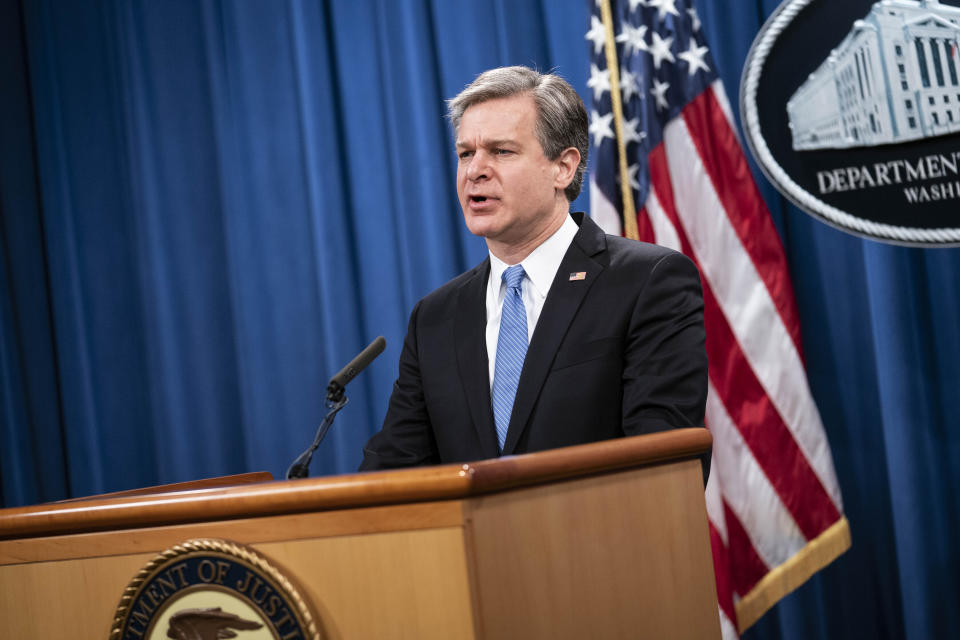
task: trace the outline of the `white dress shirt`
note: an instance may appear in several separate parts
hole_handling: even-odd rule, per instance
[[[528,342],[532,337],[546,298],[561,262],[579,228],[572,218],[568,215],[559,229],[535,249],[520,263],[526,274],[521,285],[522,297],[527,316]],[[509,266],[490,252],[491,269],[486,291],[486,340],[489,368],[489,381],[492,388],[502,308],[506,288],[501,278],[503,273]]]

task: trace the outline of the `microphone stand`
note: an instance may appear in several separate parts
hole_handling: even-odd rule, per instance
[[[325,406],[330,410],[320,425],[312,445],[296,459],[287,471],[286,479],[306,478],[309,474],[309,467],[313,454],[318,447],[332,424],[337,413],[347,404],[348,400],[344,394],[346,385],[374,360],[384,350],[386,342],[383,336],[379,336],[329,381],[325,402]]]
[[[293,479],[306,478],[309,474],[309,467],[313,454],[320,444],[333,422],[337,413],[349,402],[344,393],[344,388],[330,384],[325,402],[325,406],[330,410],[325,417],[318,428],[316,436],[311,446],[296,459],[287,471],[286,478]]]

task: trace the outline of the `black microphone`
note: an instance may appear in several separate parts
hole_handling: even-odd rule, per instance
[[[337,413],[347,404],[348,400],[344,394],[345,386],[374,360],[379,355],[384,351],[386,342],[383,336],[379,336],[359,354],[345,367],[331,379],[328,385],[325,405],[330,410],[320,425],[312,445],[297,458],[287,471],[286,479],[306,478],[309,473],[309,466],[314,452],[318,447],[332,424]]]
[[[335,402],[342,396],[346,385],[364,369],[378,356],[384,351],[386,342],[383,336],[379,336],[329,381],[327,389],[327,401]]]

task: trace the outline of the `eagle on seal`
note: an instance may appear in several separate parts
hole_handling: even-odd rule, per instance
[[[261,628],[262,624],[257,622],[243,619],[234,614],[222,611],[220,607],[212,608],[192,608],[179,611],[170,618],[167,637],[176,640],[221,640],[237,637],[236,630],[253,630]]]

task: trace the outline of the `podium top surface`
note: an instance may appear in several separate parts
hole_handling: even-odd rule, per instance
[[[705,428],[688,428],[574,446],[535,453],[467,463],[301,479],[273,481],[237,486],[134,495],[108,496],[0,510],[0,539],[31,537],[123,528],[132,528],[417,502],[460,499],[527,486],[692,458],[708,452],[713,438]]]

